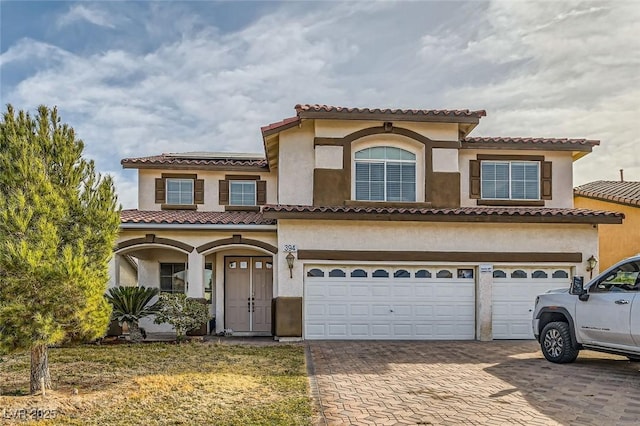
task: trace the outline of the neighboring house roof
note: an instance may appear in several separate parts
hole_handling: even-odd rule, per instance
[[[193,170],[246,170],[269,171],[266,159],[257,155],[247,154],[223,153],[214,154],[212,153],[170,153],[155,156],[131,158],[126,158],[121,161],[123,168],[148,169],[170,169]]]
[[[121,223],[130,225],[143,224],[172,225],[275,225],[276,221],[272,219],[265,219],[261,212],[232,211],[224,212],[207,212],[174,210],[152,211],[144,211],[134,209],[121,211]]]
[[[574,195],[605,201],[633,206],[640,207],[640,182],[634,181],[594,181],[574,188]]]
[[[495,208],[483,207],[468,207],[445,209],[347,206],[326,207],[293,205],[268,205],[263,207],[264,217],[270,219],[298,219],[311,218],[341,220],[394,220],[448,222],[504,222],[537,223],[541,222],[552,223],[622,223],[625,214],[615,212],[599,211],[584,209],[515,207]]]

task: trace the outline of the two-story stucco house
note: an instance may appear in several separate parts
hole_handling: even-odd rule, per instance
[[[123,159],[123,167],[139,169],[139,210],[123,210],[121,231],[112,270],[113,285],[127,281],[134,264],[139,284],[210,300],[216,333],[229,328],[236,335],[272,335],[279,339],[469,339],[532,338],[530,318],[536,293],[568,285],[572,275],[585,275],[588,257],[598,254],[598,224],[622,223],[623,214],[573,208],[572,164],[600,143],[594,140],[492,137],[469,137],[486,111],[355,109],[318,105],[297,105],[295,116],[262,128],[265,156],[194,153]]]

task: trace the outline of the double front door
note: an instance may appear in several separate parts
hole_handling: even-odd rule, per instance
[[[259,334],[271,334],[271,305],[273,294],[273,262],[272,257],[235,257],[225,257],[225,328],[230,329],[234,332],[249,332]]]

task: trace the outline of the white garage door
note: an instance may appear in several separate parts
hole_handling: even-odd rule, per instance
[[[425,267],[415,268],[399,267],[318,265],[307,267],[304,285],[304,333],[306,339],[475,339],[475,289],[473,269],[445,267]]]
[[[493,334],[493,339],[534,339],[531,323],[536,296],[551,289],[568,288],[570,284],[570,267],[548,268],[507,268],[495,267],[493,272],[492,305],[493,316],[492,320]]]

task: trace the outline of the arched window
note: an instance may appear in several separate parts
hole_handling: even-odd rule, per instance
[[[339,269],[334,269],[329,272],[329,277],[346,277],[346,273],[343,270]]]
[[[324,277],[324,273],[322,270],[316,268],[309,270],[307,273],[307,277]]]
[[[394,272],[394,278],[410,278],[410,273],[406,270],[401,269]]]
[[[552,277],[553,278],[568,278],[568,274],[566,271],[562,270],[557,270],[553,272]]]
[[[453,275],[451,271],[447,270],[440,270],[436,275],[437,278],[453,278]]]
[[[432,275],[430,271],[426,270],[422,269],[424,270],[420,270],[415,273],[415,278],[432,278]]]
[[[548,278],[548,274],[544,271],[540,270],[537,270],[532,273],[532,278],[537,279]]]
[[[383,269],[379,269],[375,271],[374,271],[372,275],[372,277],[379,278],[388,278],[389,276],[389,272]]]
[[[493,278],[506,278],[506,276],[507,276],[505,272],[501,270],[494,270],[493,274]]]
[[[363,149],[355,153],[355,199],[365,201],[390,201],[411,202],[416,201],[416,155],[401,148],[380,146]]]
[[[353,271],[352,271],[350,275],[350,276],[354,278],[358,278],[367,277],[367,272],[362,269],[357,269]]]
[[[511,278],[527,278],[527,274],[525,271],[521,270],[516,270],[511,273]]]

